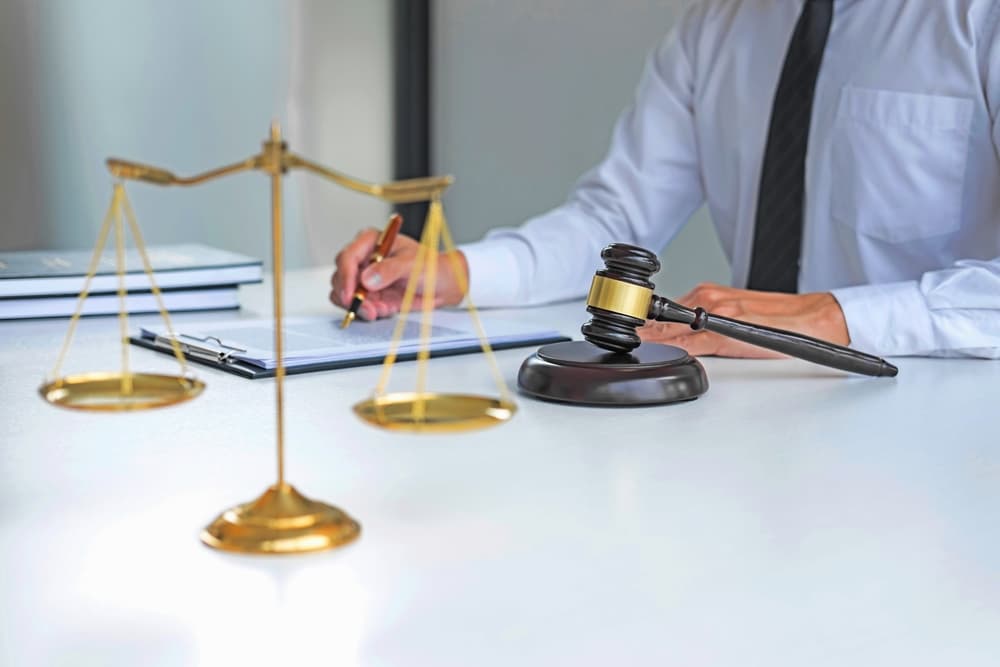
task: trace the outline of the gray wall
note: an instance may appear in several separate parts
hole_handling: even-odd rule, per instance
[[[477,239],[491,227],[514,225],[562,202],[575,179],[604,156],[614,119],[631,100],[646,55],[657,44],[688,2],[681,0],[505,0],[436,0],[434,15],[434,170],[456,174],[457,180],[446,199],[447,213],[456,237],[464,241]],[[706,213],[701,210],[664,253],[664,268],[656,283],[666,293],[678,295],[701,280],[729,281],[729,269]]]
[[[0,197],[3,202],[0,248],[90,247],[109,199],[111,182],[102,162],[107,155],[118,155],[190,173],[241,158],[257,150],[272,116],[282,119],[293,150],[369,181],[387,180],[391,173],[391,0],[225,0],[154,3],[115,0],[7,0],[0,2]],[[613,121],[632,95],[644,58],[675,19],[683,0],[434,0],[434,171],[454,173],[458,181],[446,198],[448,217],[459,240],[473,240],[493,226],[516,224],[561,202],[575,179],[603,156]],[[149,242],[201,241],[259,256],[267,256],[268,195],[262,175],[248,174],[191,189],[161,189],[140,184],[127,186]],[[384,223],[387,206],[297,173],[288,180],[288,266],[330,262],[337,249],[361,228]],[[705,214],[700,213],[667,250],[659,284],[674,294],[702,279],[728,280],[728,270]]]
[[[372,181],[390,174],[389,0],[353,0],[349,2],[258,0],[175,0],[155,3],[130,0],[5,0],[0,3],[0,147],[0,200],[5,204],[0,225],[0,248],[90,248],[110,198],[111,180],[102,163],[109,154],[160,165],[187,175],[244,158],[258,150],[272,118],[281,119],[293,150]],[[185,190],[130,183],[127,188],[149,243],[200,241],[262,257],[269,253],[269,190],[264,176],[253,172]],[[286,248],[289,267],[331,259],[337,247],[362,226],[382,224],[386,208],[357,195],[324,197],[314,180],[295,174],[286,186],[288,217]]]
[[[391,20],[393,0],[298,0],[287,3],[292,17],[291,81],[288,114],[294,137],[291,149],[313,160],[366,181],[390,181],[392,174],[392,83]],[[319,264],[331,264],[338,250],[362,228],[384,226],[391,208],[386,203],[354,193],[312,176],[302,174],[292,178],[300,202],[310,261]]]

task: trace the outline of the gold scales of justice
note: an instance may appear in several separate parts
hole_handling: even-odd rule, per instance
[[[354,191],[394,204],[430,202],[415,262],[404,291],[400,312],[379,380],[372,397],[357,404],[353,410],[367,423],[385,429],[416,432],[456,432],[485,427],[507,421],[517,409],[497,364],[473,304],[465,301],[500,393],[500,398],[461,394],[432,393],[426,390],[431,324],[440,246],[460,281],[465,281],[443,211],[440,195],[454,182],[450,176],[417,178],[379,184],[363,182],[290,153],[275,121],[260,153],[245,160],[189,177],[179,177],[164,169],[113,158],[106,160],[110,173],[116,178],[109,210],[105,216],[79,298],[51,377],[38,390],[50,404],[77,410],[115,412],[156,408],[184,402],[201,394],[205,385],[188,370],[182,343],[178,340],[156,283],[139,226],[124,189],[124,180],[134,180],[164,186],[191,186],[244,171],[259,170],[271,177],[271,216],[276,403],[277,481],[256,499],[224,511],[201,534],[202,541],[212,547],[230,552],[283,554],[325,550],[352,542],[360,533],[360,525],[339,508],[305,497],[286,481],[284,467],[283,259],[282,178],[289,169],[304,169]],[[121,371],[63,375],[59,375],[113,225],[118,282]],[[179,376],[130,371],[125,294],[125,218],[180,366]],[[390,375],[419,282],[423,281],[416,390],[412,392],[386,393]],[[467,284],[460,284],[463,293],[467,293]]]

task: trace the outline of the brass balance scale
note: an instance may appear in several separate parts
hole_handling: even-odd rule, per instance
[[[289,169],[304,169],[349,189],[395,204],[426,201],[430,203],[416,258],[404,294],[389,351],[372,397],[353,406],[356,414],[367,423],[383,429],[416,432],[458,432],[494,425],[508,420],[517,410],[491,349],[474,306],[469,301],[467,307],[500,394],[498,398],[474,395],[433,393],[426,390],[433,298],[425,298],[422,306],[416,389],[411,392],[387,393],[391,372],[419,282],[423,279],[425,294],[434,295],[441,246],[459,280],[464,280],[443,211],[440,195],[454,182],[450,176],[420,178],[377,184],[363,182],[290,153],[275,121],[260,153],[242,161],[190,177],[179,177],[161,168],[110,158],[106,164],[116,180],[109,209],[101,227],[86,278],[53,371],[38,392],[52,405],[78,410],[116,412],[149,409],[177,404],[198,396],[206,386],[191,373],[156,284],[141,232],[123,186],[127,179],[162,185],[191,186],[244,171],[259,170],[270,176],[274,323],[274,341],[276,353],[277,481],[255,500],[230,508],[217,517],[201,534],[202,541],[211,547],[232,552],[282,554],[325,550],[346,544],[359,536],[361,526],[341,509],[303,496],[286,480],[284,470],[283,273],[282,178]],[[113,225],[118,279],[121,371],[59,375]],[[181,372],[176,376],[133,372],[129,363],[128,323],[125,302],[125,220],[128,225],[169,336]]]

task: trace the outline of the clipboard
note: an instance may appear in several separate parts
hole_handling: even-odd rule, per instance
[[[178,333],[177,341],[185,356],[194,363],[213,368],[248,379],[273,378],[277,370],[259,365],[240,357],[248,349],[211,335],[201,336]],[[368,351],[349,358],[286,365],[285,374],[290,375],[338,369],[378,365],[384,363],[385,353]],[[519,336],[512,340],[489,338],[491,349],[501,350],[542,345],[571,339],[554,331],[538,331]],[[154,334],[145,330],[139,335],[130,336],[129,341],[136,346],[173,356],[172,340],[167,336]],[[436,350],[432,344],[429,356],[435,358],[477,353],[481,352],[480,342],[476,339],[462,345],[455,345]],[[418,351],[400,351],[397,355],[397,361],[411,361],[417,359]]]

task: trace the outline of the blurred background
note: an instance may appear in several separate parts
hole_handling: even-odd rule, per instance
[[[562,202],[576,179],[604,155],[615,118],[630,101],[644,60],[691,0],[256,0],[174,0],[168,3],[142,3],[131,0],[4,0],[0,5],[0,190],[3,204],[0,249],[91,248],[112,192],[104,158],[115,155],[189,174],[241,160],[257,151],[272,118],[280,119],[292,151],[367,181],[387,181],[398,173],[396,114],[407,112],[399,97],[398,68],[410,66],[407,53],[414,7],[427,8],[429,35],[429,170],[457,177],[444,202],[457,241],[474,241],[492,227],[514,225]],[[127,188],[149,243],[201,242],[267,259],[269,199],[266,177],[250,172],[193,188],[161,188],[132,182]],[[361,228],[384,225],[389,206],[300,173],[287,178],[287,266],[330,265],[337,250]],[[657,285],[675,294],[702,280],[729,281],[728,268],[705,212],[700,210],[664,253],[665,266]]]

